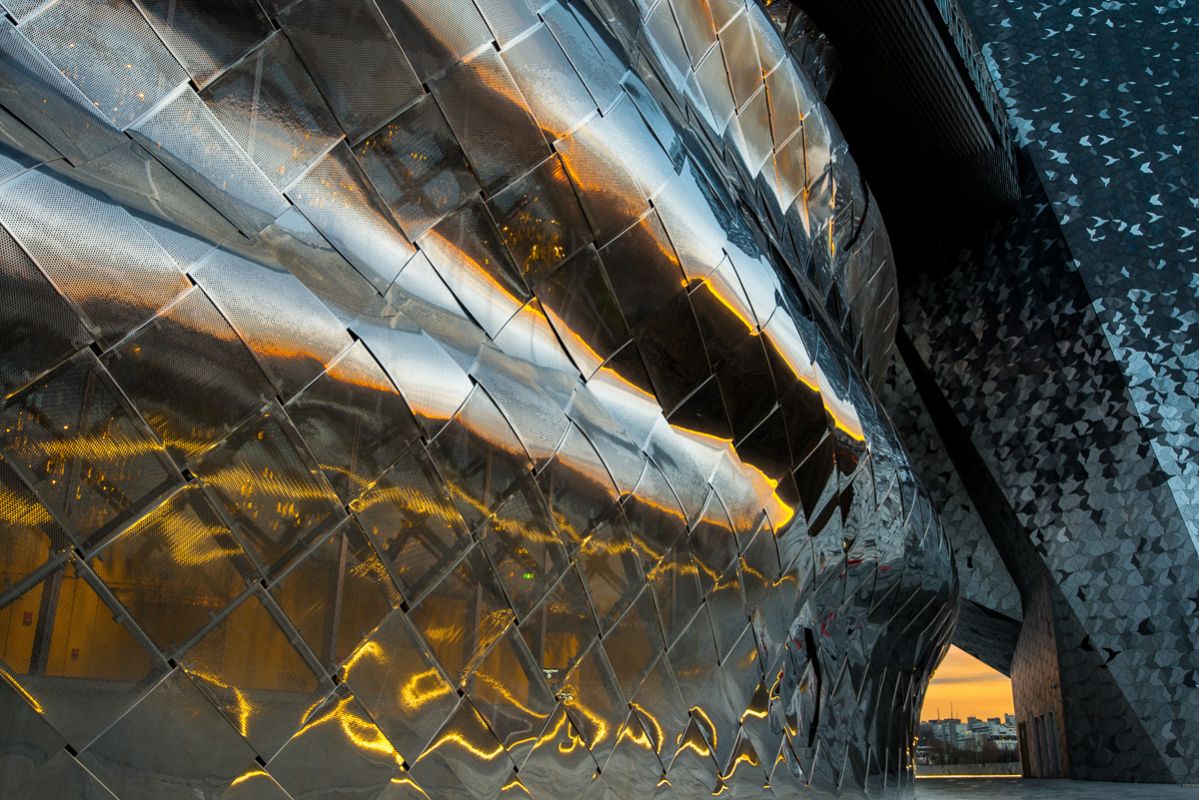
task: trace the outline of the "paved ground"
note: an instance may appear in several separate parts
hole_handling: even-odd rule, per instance
[[[1152,784],[1102,783],[1063,780],[1059,781],[1015,778],[925,778],[916,780],[916,800],[1199,800],[1199,786],[1184,787]]]

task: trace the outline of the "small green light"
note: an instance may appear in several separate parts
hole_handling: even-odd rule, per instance
[[[533,580],[535,576],[534,572],[530,571],[525,571],[522,576],[524,580],[529,581]]]

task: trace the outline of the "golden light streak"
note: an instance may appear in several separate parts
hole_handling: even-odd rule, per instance
[[[746,314],[740,306],[739,298],[731,291],[727,294],[719,287],[714,279],[717,273],[713,273],[701,285],[700,290],[706,290],[740,322],[744,325],[751,335],[759,335],[757,321]]]
[[[493,738],[496,747],[489,749],[485,749],[477,745],[462,734],[455,731],[445,732],[445,733],[434,741],[424,752],[420,758],[424,758],[440,749],[455,746],[485,761],[491,761],[501,757],[505,754],[505,747]],[[458,756],[449,756],[452,763]]]
[[[254,778],[259,777],[270,778],[269,774],[263,770],[259,769],[253,769],[238,776],[230,783],[230,787],[236,787]]]
[[[786,365],[794,377],[812,391],[820,394],[825,409],[833,419],[835,426],[856,441],[865,442],[865,435],[856,412],[848,401],[842,402],[831,389],[819,367],[811,361],[805,349],[804,355],[813,368],[813,374],[809,375],[807,371],[796,359],[796,355],[777,334],[770,325],[764,330],[767,340]]]
[[[211,685],[232,692],[236,701],[234,709],[235,725],[242,736],[248,738],[251,720],[255,710],[251,703],[242,692],[239,687],[229,685],[219,676],[201,669],[184,666],[184,670],[190,675]]]
[[[0,664],[0,676],[18,693],[26,700],[36,713],[42,715],[46,714],[44,708],[36,698],[26,690],[4,666]]]
[[[8,523],[14,527],[36,528],[46,524],[54,523],[54,519],[41,503],[28,499],[28,494],[16,492],[0,487],[0,513],[0,522]]]
[[[701,739],[699,743],[692,741],[694,737],[684,739],[679,751],[690,749],[701,757],[712,757],[712,748],[719,747],[717,728],[701,706],[694,706],[690,710],[700,724],[704,725],[710,735],[711,744],[710,746]]]
[[[656,717],[640,704],[633,702],[629,704],[640,713],[643,725],[643,735],[646,739],[645,748],[659,753],[664,744],[665,740],[665,732]],[[639,738],[633,737],[635,742],[640,743]],[[649,723],[647,728],[645,722]],[[655,742],[659,743],[656,747]]]

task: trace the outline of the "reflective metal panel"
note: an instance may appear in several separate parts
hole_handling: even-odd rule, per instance
[[[362,169],[347,146],[339,143],[288,191],[288,195],[321,233],[380,291],[385,292],[414,251],[371,186]]]
[[[196,93],[185,86],[182,92],[131,128],[131,134],[187,184],[244,232],[257,233],[286,211],[288,206],[272,183],[252,161]]]
[[[0,357],[0,393],[8,395],[86,344],[91,339],[77,314],[56,290],[25,252],[6,231],[0,230],[0,292],[6,297],[0,308],[4,336]]]
[[[124,129],[187,79],[186,72],[169,52],[134,5],[120,0],[75,0],[67,3],[55,3],[21,24],[18,29],[117,127]]]
[[[76,307],[95,337],[106,346],[115,342],[187,288],[187,282],[172,259],[126,210],[79,185],[72,186],[47,171],[37,170],[28,172],[0,187],[0,210],[9,233]],[[104,243],[103,230],[122,241],[119,251]],[[94,226],[95,235],[77,236],[80,226]]]
[[[138,4],[158,35],[201,88],[274,31],[270,22],[257,3],[250,0],[221,0],[215,3],[178,5],[167,0],[145,0]]]
[[[416,237],[467,198],[479,191],[478,183],[469,169],[460,145],[451,132],[440,109],[431,95],[423,95],[414,105],[377,130],[357,147],[355,152],[365,171],[395,216],[403,230],[411,237]]]
[[[374,2],[307,2],[291,4],[278,18],[351,141],[358,141],[423,95],[420,83]],[[347,50],[353,50],[353,59],[346,59]]]
[[[380,0],[216,5],[59,0],[40,10],[6,3],[21,26],[0,23],[1,103],[0,255],[0,784],[17,796],[393,799],[794,797],[909,785],[913,706],[953,619],[954,576],[941,533],[868,384],[889,347],[892,278],[885,232],[818,97],[759,8],[737,0],[685,3]]]
[[[86,349],[9,399],[0,413],[0,431],[9,463],[16,468],[77,542],[90,546],[132,518],[154,498],[181,481],[173,464],[90,350]]]
[[[201,96],[223,126],[275,186],[281,189],[289,185],[342,135],[311,77],[299,60],[286,37],[276,34],[234,66],[204,90]]]
[[[107,354],[103,361],[144,418],[180,463],[195,460],[227,435],[237,424],[258,410],[272,394],[270,385],[239,337],[201,289],[195,288]]]

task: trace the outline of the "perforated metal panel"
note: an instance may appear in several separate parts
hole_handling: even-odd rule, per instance
[[[349,335],[332,314],[287,270],[251,261],[228,251],[212,252],[193,272],[195,279],[242,337],[272,380],[282,397],[289,398],[324,370],[351,341]],[[294,351],[290,344],[302,330],[306,346]],[[253,295],[248,295],[237,287],[254,284],[259,290]]]
[[[188,88],[152,115],[130,131],[151,153],[243,231],[253,233],[260,231],[287,210],[287,203],[219,122],[199,97]]]
[[[4,445],[15,466],[25,470],[25,478],[56,513],[77,543],[90,547],[136,515],[168,489],[180,482],[176,468],[90,351],[86,349],[24,389],[7,403],[1,415]],[[65,478],[78,472],[83,478],[75,483]]]
[[[525,37],[503,50],[501,56],[527,103],[531,112],[548,140],[553,141],[565,135],[596,110],[596,103],[547,26],[542,25]],[[540,79],[547,71],[555,73],[555,81],[548,85]]]
[[[237,235],[234,226],[137,142],[126,139],[122,144],[78,167],[73,176],[121,204],[135,216],[141,215],[143,223],[147,215],[160,219],[175,220],[177,225],[195,232],[191,236],[220,240]]]
[[[466,154],[469,163],[485,189],[492,192],[539,163],[549,152],[518,88],[499,56],[494,50],[484,50],[452,68],[432,84],[434,95]]]
[[[21,299],[0,305],[9,359],[0,418],[0,515],[18,529],[0,548],[0,710],[14,708],[20,746],[42,758],[21,785],[124,799],[188,792],[223,798],[594,798],[829,795],[884,783],[902,792],[910,780],[911,707],[952,623],[953,576],[939,528],[853,356],[885,308],[885,233],[831,126],[803,80],[767,19],[745,3],[552,2],[535,10],[521,0],[128,4],[59,0],[21,23],[44,53],[8,25],[0,31],[0,103],[13,111],[0,161],[0,226],[13,234],[0,273]],[[91,135],[78,121],[99,121],[94,100],[134,137]],[[47,168],[38,133],[73,160]],[[144,99],[123,94],[138,80],[153,86]]]
[[[498,226],[505,245],[530,285],[553,271],[565,260],[593,238],[573,188],[559,158],[552,156],[491,199],[489,206]]]
[[[38,170],[0,187],[0,212],[11,234],[81,312],[92,333],[104,345],[115,342],[187,288],[188,283],[171,258],[124,209]],[[105,245],[99,231],[122,238],[123,248],[118,254]],[[97,231],[97,236],[78,236],[81,227]]]
[[[3,5],[12,16],[15,19],[19,22],[45,4],[45,0],[5,0]]]
[[[492,335],[496,334],[529,298],[529,291],[518,269],[501,245],[502,238],[485,206],[477,201],[472,201],[444,219],[417,241],[442,278],[480,325]],[[500,291],[493,290],[498,285]]]
[[[90,337],[76,313],[6,231],[0,230],[0,326],[3,344],[0,350],[0,395],[7,396],[87,343]]]
[[[323,235],[381,292],[386,290],[415,251],[368,180],[348,146],[340,143],[288,191],[288,196]]]
[[[275,35],[226,72],[204,90],[202,96],[218,120],[275,186],[282,189],[288,186],[343,135],[312,79],[299,60],[285,36]]]
[[[480,190],[479,184],[467,165],[464,154],[432,96],[426,95],[411,108],[393,119],[360,144],[354,151],[362,166],[408,236],[415,238],[423,233],[443,216]]]
[[[187,80],[187,76],[130,0],[72,0],[52,4],[44,11],[21,25],[20,30],[95,106],[97,110],[119,128],[124,128],[153,108],[156,103]]]
[[[255,363],[248,349],[201,289],[193,288],[189,293],[107,354],[103,361],[143,417],[180,463],[194,461],[263,405],[272,394],[269,383]],[[194,332],[203,331],[205,347],[199,348]]]
[[[6,20],[0,20],[0,62],[5,66],[0,71],[0,101],[67,157],[79,161],[99,155],[122,143],[123,138],[102,113],[46,57]]]
[[[448,3],[441,0],[379,0],[377,4],[390,26],[421,81],[425,82],[491,41],[493,36],[474,3]]]
[[[306,1],[291,6],[278,17],[288,37],[300,55],[352,143],[358,142],[425,94],[420,82],[375,3],[340,0],[333,2]],[[352,52],[352,61],[346,58]]]
[[[274,32],[274,28],[255,0],[220,0],[201,4],[173,2],[169,0],[138,0],[138,4],[154,29],[198,86],[202,87]]]

